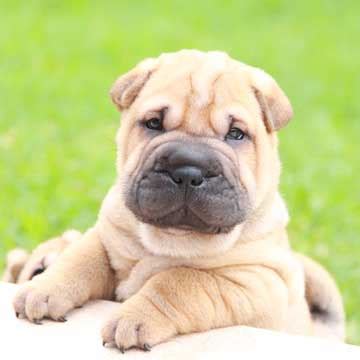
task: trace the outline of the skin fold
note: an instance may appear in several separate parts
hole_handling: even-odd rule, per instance
[[[278,191],[280,172],[277,133],[293,117],[290,102],[275,80],[263,71],[234,60],[223,53],[184,50],[144,61],[116,81],[111,91],[112,101],[122,113],[121,126],[117,134],[117,178],[102,203],[97,222],[81,238],[69,245],[49,269],[22,286],[13,302],[16,314],[38,324],[44,317],[62,322],[67,312],[93,299],[115,299],[121,302],[117,312],[105,322],[101,335],[104,343],[114,345],[122,351],[135,347],[146,350],[177,335],[236,325],[246,325],[300,334],[326,336],[342,340],[344,336],[344,314],[340,295],[330,276],[318,265],[291,250],[287,237],[288,211]],[[314,291],[321,283],[321,292]]]

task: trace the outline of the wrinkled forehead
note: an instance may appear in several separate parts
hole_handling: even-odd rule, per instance
[[[167,107],[172,114],[172,118],[178,118],[184,121],[184,112],[187,111],[187,120],[192,122],[192,129],[196,123],[200,123],[201,114],[209,119],[210,114],[214,123],[221,125],[219,121],[215,121],[217,116],[224,118],[227,114],[246,119],[250,114],[245,114],[251,106],[253,99],[246,66],[230,59],[226,54],[214,52],[206,53],[193,53],[186,52],[177,54],[166,54],[160,57],[158,67],[141,93],[138,110],[143,113],[150,111]],[[197,120],[191,119],[193,115]]]

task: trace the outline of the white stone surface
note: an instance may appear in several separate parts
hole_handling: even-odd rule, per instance
[[[0,360],[34,359],[38,360],[47,359],[52,360],[63,359],[67,360],[78,359],[104,359],[108,360],[115,359],[172,359],[261,359],[267,358],[286,359],[303,359],[307,357],[311,359],[360,359],[360,347],[339,344],[308,337],[292,336],[274,332],[244,327],[235,327],[211,331],[204,333],[180,337],[155,347],[148,353],[132,350],[123,354],[112,348],[104,348],[101,343],[100,330],[104,321],[108,318],[119,304],[105,301],[98,301],[90,303],[82,308],[69,313],[67,323],[56,323],[45,320],[43,325],[35,325],[23,320],[16,319],[12,308],[11,301],[17,289],[15,285],[0,283]]]

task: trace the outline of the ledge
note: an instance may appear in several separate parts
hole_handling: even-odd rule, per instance
[[[114,348],[104,348],[101,343],[100,332],[103,323],[112,313],[119,304],[106,301],[95,301],[69,314],[67,323],[56,323],[46,320],[42,326],[31,324],[24,320],[16,319],[12,308],[11,301],[17,289],[16,285],[0,283],[0,330],[1,338],[0,359],[34,359],[38,360],[47,359],[110,359],[178,359],[228,359],[253,358],[257,355],[267,356],[276,355],[276,359],[301,358],[308,356],[312,359],[316,353],[321,354],[322,359],[326,353],[330,358],[345,359],[360,359],[360,347],[346,345],[309,337],[293,336],[275,332],[245,327],[235,327],[210,331],[205,333],[183,336],[155,347],[148,353],[132,350],[123,355]]]

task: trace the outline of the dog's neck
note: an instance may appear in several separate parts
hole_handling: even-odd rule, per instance
[[[284,201],[279,193],[280,192],[269,192],[269,195],[265,197],[260,206],[256,209],[254,211],[250,218],[246,222],[242,231],[239,243],[245,243],[251,241],[261,240],[268,237],[272,237],[275,234],[284,233],[283,237],[275,239],[279,244],[287,246],[286,230],[289,220],[289,216],[287,208]]]

